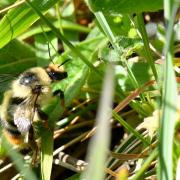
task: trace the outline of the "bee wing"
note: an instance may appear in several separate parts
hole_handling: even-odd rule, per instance
[[[5,91],[9,88],[11,81],[15,79],[18,75],[19,74],[0,74],[0,92],[4,92]]]
[[[32,100],[33,99],[29,99],[27,100],[26,100],[19,105],[17,107],[14,113],[14,122],[18,129],[22,134],[24,134],[28,133],[29,130],[32,124],[32,123],[34,116],[34,104]]]

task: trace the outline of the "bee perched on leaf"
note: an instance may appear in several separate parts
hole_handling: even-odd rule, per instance
[[[53,93],[50,86],[53,82],[62,80],[67,77],[67,72],[65,72],[62,66],[58,66],[54,64],[50,64],[49,66],[44,68],[38,67],[31,68],[20,74],[17,79],[13,80],[9,89],[4,93],[4,97],[1,104],[0,109],[0,122],[3,129],[3,135],[7,138],[8,142],[19,147],[23,147],[23,145],[29,146],[33,151],[34,158],[37,154],[38,147],[35,138],[35,131],[33,125],[34,122],[42,121],[46,121],[48,119],[48,115],[42,111],[41,107],[45,104],[49,102],[55,95],[60,94],[61,96],[61,91],[59,90]]]

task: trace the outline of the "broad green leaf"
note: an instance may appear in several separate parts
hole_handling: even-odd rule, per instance
[[[115,36],[128,36],[132,34],[133,33],[129,33],[135,28],[133,27],[129,18],[128,15],[115,15],[117,16],[110,14],[106,14],[105,17],[108,23],[111,28],[112,31]]]
[[[10,82],[22,72],[27,69],[31,67],[36,65],[37,58],[36,58],[34,49],[29,45],[25,43],[23,43],[15,39],[1,49],[0,50],[0,92],[3,92],[9,88],[10,84]],[[0,94],[0,100],[2,95],[3,94]]]
[[[39,17],[25,2],[24,4],[23,4],[15,9],[10,10],[3,18],[0,22],[0,48],[2,48],[4,46],[10,41],[19,35],[31,26]],[[54,5],[57,1],[58,0],[33,0],[32,2],[39,10],[44,12]]]
[[[80,58],[75,55],[70,51],[65,51],[67,52],[63,53],[57,62],[58,63],[60,64],[61,62],[66,60],[69,59],[69,60],[70,61],[65,64],[64,65],[66,70],[68,74],[68,77],[64,80],[60,82],[56,85],[60,87],[60,89],[65,90],[65,101],[66,105],[69,105],[72,101],[75,98],[79,95],[84,97],[85,93],[81,91],[81,89],[84,85],[88,78],[92,78],[90,79],[96,81],[98,75],[94,73],[94,71],[83,63],[80,59]],[[97,30],[92,31],[84,42],[75,48],[78,49],[76,50],[82,51],[84,56],[88,57],[89,61],[89,62],[93,62],[97,60],[98,59],[94,59],[94,54],[98,48],[103,38],[102,34],[96,29]],[[91,74],[89,74],[90,72],[91,70]],[[59,87],[55,87],[55,89],[57,88]],[[96,47],[96,49],[93,48]]]
[[[3,74],[9,73],[16,74],[22,72],[27,69],[33,66],[36,66],[36,62],[34,58],[33,59],[29,58],[26,59],[17,61],[5,64],[6,65],[1,65],[0,68],[0,72],[1,74],[5,73]]]
[[[123,58],[129,58],[132,54],[137,52],[141,50],[142,50],[143,46],[142,40],[138,38],[131,38],[124,36],[117,36],[116,39],[118,46],[119,47],[121,51],[119,52],[111,47],[111,44],[106,43],[99,52],[99,58],[101,58],[103,60],[108,62],[109,60],[110,54],[112,59],[111,61],[116,62],[124,61],[123,60]]]
[[[161,0],[157,0],[152,2],[151,0],[145,0],[147,1],[139,0],[127,0],[129,1],[123,0],[88,0],[88,2],[93,12],[101,11],[106,14],[127,14],[138,13],[148,11],[156,11],[163,8],[163,1]]]
[[[26,69],[36,65],[36,62],[37,58],[36,58],[34,49],[30,46],[17,40],[13,40],[7,45],[1,49],[0,50],[0,74],[5,73],[19,73]]]
[[[133,73],[137,79],[139,85],[141,86],[143,85],[150,80],[154,79],[150,70],[149,64],[144,62],[139,62],[135,63],[129,63],[129,64],[131,68]],[[126,90],[133,90],[133,88],[131,82],[129,78],[127,78],[125,82],[125,86]]]
[[[128,76],[128,74],[127,70],[123,65],[121,62],[121,58],[125,58],[128,60],[126,60],[133,73],[136,78],[139,85],[141,86],[148,81],[152,79],[152,77],[153,77],[148,64],[144,62],[129,62],[129,58],[133,53],[137,53],[138,51],[142,50],[143,47],[142,40],[138,38],[129,38],[124,36],[120,36],[116,38],[120,49],[122,50],[121,53],[122,53],[120,57],[119,56],[118,52],[114,49],[112,49],[110,50],[107,43],[99,52],[99,58],[107,62],[109,61],[109,55],[111,50],[111,55],[112,61],[118,63],[122,65],[115,65],[115,71],[117,79],[118,85],[120,85],[121,89],[128,91],[134,90],[134,86],[132,85],[131,80]]]
[[[65,97],[66,105],[69,105],[76,96],[77,98],[77,96],[80,92],[81,88],[84,84],[86,79],[87,79],[87,74],[88,76],[89,69],[88,67],[84,65],[81,70],[82,71],[80,71],[77,73],[76,74],[73,78],[71,82],[70,80],[70,84],[67,87],[66,91],[65,92]]]

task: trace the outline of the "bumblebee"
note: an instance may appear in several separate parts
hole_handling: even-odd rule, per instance
[[[64,71],[63,67],[54,64],[50,64],[49,66],[44,68],[42,67],[37,67],[31,68],[20,74],[18,78],[12,81],[11,85],[9,90],[4,93],[4,97],[2,103],[0,107],[0,122],[2,126],[3,130],[3,134],[10,143],[19,147],[24,145],[28,145],[33,150],[37,150],[37,144],[35,141],[33,123],[39,121],[48,119],[47,115],[41,109],[42,105],[49,102],[53,96],[57,95],[57,92],[53,93],[51,89],[51,84],[56,81],[59,81],[67,77],[67,72]]]

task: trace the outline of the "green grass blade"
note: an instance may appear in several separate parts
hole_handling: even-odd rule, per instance
[[[114,75],[112,67],[109,65],[107,69],[105,78],[104,79],[104,85],[103,89],[99,106],[98,115],[97,113],[96,122],[97,130],[95,135],[92,139],[89,147],[89,151],[87,159],[88,159],[89,164],[81,179],[92,180],[102,180],[104,179],[105,171],[106,159],[110,141],[110,125],[109,121],[111,114],[110,114],[112,106],[113,92],[113,85],[114,87],[113,77]]]
[[[174,58],[173,45],[174,41],[173,40],[173,24],[175,15],[177,10],[178,4],[177,2],[173,4],[174,3],[170,0],[166,0],[168,1],[164,1],[165,9],[165,17],[167,21],[168,25],[166,37],[166,42],[164,50],[165,59],[164,70],[163,96],[162,99],[162,115],[160,129],[159,155],[160,159],[159,160],[159,178],[163,180],[167,180],[165,179],[172,180],[173,178],[173,148],[174,128],[176,115],[177,99],[178,92],[177,90],[177,86],[175,78],[175,74],[173,68],[173,56]],[[173,94],[172,92],[173,89]]]
[[[137,19],[139,31],[140,31],[141,35],[144,45],[146,57],[147,61],[149,64],[153,73],[155,79],[158,80],[158,76],[157,73],[153,60],[152,54],[150,49],[149,42],[147,34],[145,27],[143,18],[142,14],[137,14]]]
[[[119,121],[119,123],[135,136],[142,141],[145,145],[149,146],[149,142],[146,141],[144,137],[143,139],[143,136],[140,134],[126,122],[114,111],[112,113],[114,118]]]
[[[139,171],[138,169],[138,171],[133,178],[133,180],[137,180],[142,179],[142,175],[144,174],[145,170],[147,170],[150,165],[150,164],[155,158],[158,154],[158,153],[157,149],[154,149],[144,163],[141,167]]]
[[[42,180],[50,180],[52,169],[53,153],[53,147],[54,143],[52,142],[54,142],[53,137],[53,133],[54,132],[50,131],[45,130],[47,131],[43,133],[43,136],[41,142],[41,174]]]
[[[42,180],[50,180],[52,170],[53,154],[53,144],[54,146],[53,133],[54,125],[55,123],[61,116],[63,112],[63,108],[62,108],[60,103],[59,98],[55,98],[47,107],[44,107],[44,111],[49,115],[48,122],[48,128],[42,128],[41,136],[41,174]]]
[[[68,30],[69,31],[74,31],[88,33],[90,32],[90,28],[79,25],[70,21],[68,21],[63,19],[61,20],[62,22],[62,27],[64,30],[64,31]],[[23,35],[18,36],[18,39],[22,40],[30,37],[36,34],[42,33],[42,28],[38,26],[34,27],[32,27],[27,31],[22,34]],[[52,30],[48,27],[49,26],[44,25],[42,25],[44,32],[48,32]],[[53,24],[57,29],[58,27],[58,21],[54,21],[56,22],[53,22]]]

